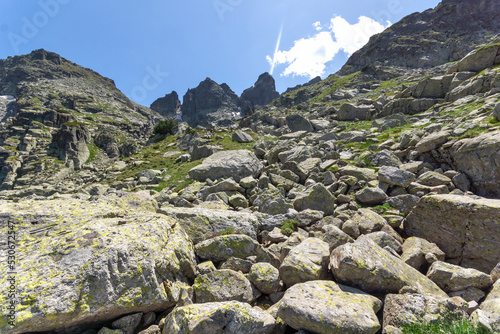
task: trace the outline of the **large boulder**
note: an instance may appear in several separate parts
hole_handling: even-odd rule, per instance
[[[242,273],[228,269],[220,269],[197,277],[194,282],[193,287],[196,303],[219,302],[237,300],[235,301],[247,302],[251,302],[255,300],[256,295],[250,282]]]
[[[311,186],[307,188],[304,194],[300,194],[295,200],[293,204],[295,209],[300,212],[304,210],[309,209],[321,211],[328,215],[332,214],[334,209],[335,203],[335,198],[323,184],[319,183]]]
[[[490,327],[492,328],[494,332],[500,332],[500,280],[494,284],[493,288],[484,301],[480,306],[480,310],[485,313],[488,318]]]
[[[195,167],[188,172],[190,177],[199,181],[205,181],[207,178],[213,180],[223,178],[233,178],[237,183],[243,178],[250,176],[258,177],[264,167],[257,157],[253,153],[248,150],[235,150],[231,151],[224,151],[218,152],[205,159],[202,164]]]
[[[195,247],[196,254],[202,259],[217,262],[225,261],[232,257],[243,259],[252,256],[257,256],[257,261],[270,263],[276,267],[280,264],[277,263],[278,259],[260,244],[255,240],[245,235],[234,234],[236,235],[225,235],[219,236],[209,239],[197,244]]]
[[[439,249],[437,245],[426,240],[421,238],[415,237],[411,237],[406,239],[402,246],[403,254],[402,252],[401,258],[405,263],[409,265],[418,270],[427,263],[426,256],[430,254],[437,259],[444,262],[445,257],[445,253]]]
[[[459,319],[463,320],[467,319],[467,310],[468,306],[466,302],[460,298],[449,298],[426,294],[408,293],[402,294],[391,294],[387,295],[384,302],[383,319],[383,324],[384,328],[391,326],[398,328],[410,325],[425,324],[433,321],[440,320]]]
[[[293,114],[286,117],[286,121],[288,126],[292,132],[303,131],[309,132],[313,132],[315,130],[314,129],[311,123],[310,123],[308,119],[301,115],[297,114]]]
[[[274,330],[275,324],[274,318],[268,313],[252,308],[249,304],[235,301],[225,302],[198,304],[194,304],[176,308],[167,316],[162,334],[171,334],[173,333],[186,334],[225,333],[230,334],[269,334]]]
[[[376,315],[382,306],[382,302],[376,298],[356,289],[338,284],[332,281],[312,281],[295,285],[287,290],[280,303],[277,315],[289,326],[297,330],[305,330],[321,334],[342,334],[346,333],[375,334],[381,327]]]
[[[471,287],[479,289],[485,289],[490,287],[493,283],[490,275],[489,275],[477,270],[469,268],[465,268],[440,261],[435,261],[428,270],[427,276],[441,288],[446,292],[450,292],[461,291]]]
[[[400,169],[396,167],[386,166],[382,166],[378,172],[378,178],[379,180],[392,186],[397,186],[405,188],[410,185],[411,182],[415,181],[415,174],[412,173],[403,169]]]
[[[291,250],[285,258],[279,269],[279,273],[287,287],[289,287],[295,284],[313,280],[326,279],[328,272],[328,261],[330,253],[328,244],[316,238],[308,238]]]
[[[345,244],[335,249],[331,254],[330,263],[331,270],[336,280],[349,285],[358,287],[364,291],[373,292],[396,293],[402,288],[407,286],[412,287],[423,293],[446,297],[446,294],[434,283],[422,274],[382,248],[369,238],[362,236],[353,243]]]
[[[123,315],[140,312],[160,312],[176,304],[181,290],[189,284],[187,279],[194,279],[196,262],[192,244],[179,224],[175,225],[175,220],[155,213],[155,206],[135,195],[130,194],[122,197],[109,196],[90,202],[67,198],[58,200],[42,201],[0,202],[0,221],[2,241],[7,243],[9,225],[16,228],[17,257],[15,294],[18,300],[12,327],[7,322],[4,313],[0,316],[0,332],[12,334],[16,333],[54,331],[75,326],[84,327],[91,323],[110,321]],[[7,274],[0,277],[0,289],[7,292],[9,283]],[[7,305],[6,294],[0,294],[0,304]]]
[[[258,229],[259,223],[257,217],[251,213],[226,210],[219,210],[199,208],[184,208],[162,207],[159,212],[176,219],[186,232],[195,244],[200,242],[211,236],[216,235],[229,230],[244,234],[254,239],[257,239]]]
[[[499,50],[499,44],[493,44],[482,47],[470,52],[470,53],[458,62],[457,67],[458,72],[470,71],[475,72],[479,72],[485,69],[494,65],[498,50]]]
[[[281,287],[281,283],[278,269],[274,267],[268,263],[254,263],[251,268],[248,275],[248,278],[253,285],[260,291],[265,294],[271,294],[278,291]]]
[[[500,131],[487,133],[470,139],[464,139],[457,142],[450,148],[450,154],[453,160],[455,167],[465,173],[471,179],[475,192],[480,195],[487,197],[500,198],[500,168],[498,168],[500,165]],[[492,167],[497,166],[497,168]]]
[[[477,269],[489,273],[500,260],[498,249],[500,242],[500,200],[487,199],[456,195],[434,195],[421,198],[416,206],[406,219],[404,226],[406,235],[419,237],[434,243],[446,254],[447,260],[465,267]]]

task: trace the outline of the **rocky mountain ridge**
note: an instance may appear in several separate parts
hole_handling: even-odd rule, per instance
[[[447,326],[457,319],[478,331],[497,334],[500,330],[500,253],[500,167],[500,40],[480,35],[487,41],[453,63],[438,63],[436,67],[402,70],[397,61],[344,75],[338,74],[287,92],[230,127],[214,124],[193,128],[182,122],[165,134],[158,132],[124,156],[100,143],[105,140],[89,126],[73,126],[71,121],[38,124],[15,110],[12,118],[24,126],[2,122],[2,130],[57,133],[50,139],[51,145],[95,141],[97,157],[53,181],[43,181],[58,192],[46,192],[37,187],[32,173],[13,178],[14,189],[0,191],[0,244],[6,245],[9,226],[16,224],[18,260],[15,293],[19,300],[12,319],[0,314],[0,327],[3,332],[154,334],[187,333],[415,333],[414,328],[438,323]],[[197,88],[188,94],[191,111],[217,110],[218,106],[238,108],[236,97],[224,86],[207,79],[200,95]],[[34,161],[32,151],[3,131],[3,149],[12,152],[7,160]],[[71,144],[57,148],[57,152],[85,151]],[[0,292],[10,287],[5,274],[0,277]],[[80,187],[61,187],[72,180],[79,180]],[[78,107],[67,115],[82,120]],[[489,1],[463,2],[481,8]],[[444,15],[438,7],[424,15]],[[9,302],[7,294],[0,294],[0,305]],[[63,122],[60,130],[49,125]],[[8,254],[0,247],[0,258]],[[3,105],[13,105],[7,97]]]

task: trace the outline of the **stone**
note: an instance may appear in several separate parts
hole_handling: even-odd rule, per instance
[[[137,313],[135,314],[129,315],[121,318],[117,320],[112,323],[112,327],[115,329],[120,329],[126,334],[133,334],[140,323],[143,315],[143,313]]]
[[[460,297],[466,301],[469,302],[473,301],[478,302],[486,296],[485,292],[477,288],[473,287],[470,287],[464,290],[458,291],[457,291],[449,293],[450,297]]]
[[[415,181],[416,178],[414,174],[403,169],[399,169],[398,167],[382,166],[378,172],[378,179],[382,182],[389,184],[391,186],[396,186],[405,188],[409,186],[411,182]]]
[[[224,301],[238,301],[250,303],[256,299],[251,283],[242,273],[228,269],[220,269],[197,277],[194,282],[193,287],[196,300],[196,303],[223,302]]]
[[[243,188],[247,189],[251,189],[257,186],[257,180],[251,176],[244,178],[240,180],[240,184]]]
[[[264,294],[271,294],[276,292],[280,290],[281,286],[280,278],[279,274],[279,270],[267,263],[257,263],[253,264],[248,275],[249,280],[258,290]]]
[[[242,194],[238,193],[229,198],[229,202],[233,207],[238,208],[248,208],[249,204],[247,199]]]
[[[314,129],[311,123],[304,116],[297,114],[293,114],[286,117],[286,122],[288,127],[290,128],[291,132],[303,131],[310,132],[314,132]]]
[[[148,328],[141,331],[137,334],[161,334],[161,330],[159,326],[157,325],[152,325],[148,327]]]
[[[418,183],[425,186],[432,187],[449,184],[452,180],[446,176],[440,173],[432,171],[428,171],[420,175],[416,181]]]
[[[207,261],[197,264],[196,269],[199,275],[203,275],[214,271],[216,270],[216,268],[212,261]],[[221,268],[224,269],[226,268]]]
[[[385,201],[388,197],[386,193],[381,189],[377,187],[366,187],[356,192],[355,197],[356,195],[356,200],[363,204],[370,205],[375,205],[380,204]]]
[[[354,166],[349,165],[339,169],[339,171],[340,175],[345,176],[345,175],[352,176],[356,177],[359,180],[363,180],[367,182],[373,181],[378,179],[377,174],[373,169],[356,167]]]
[[[260,212],[271,215],[286,214],[293,206],[284,196],[282,192],[278,189],[273,187],[264,191],[259,194],[253,202],[253,206],[258,207]]]
[[[410,213],[410,212],[417,204],[420,198],[417,196],[410,194],[401,194],[403,195],[392,196],[394,197],[389,197],[386,201],[391,207],[396,209],[400,211],[401,213],[406,214]]]
[[[346,333],[375,334],[381,327],[376,315],[382,306],[382,301],[359,290],[329,281],[312,281],[295,285],[287,290],[280,302],[277,315],[289,326],[297,330],[301,329],[320,334],[341,334]]]
[[[446,143],[451,134],[450,132],[446,131],[442,131],[440,132],[432,133],[424,137],[419,141],[415,147],[415,150],[420,153],[424,153],[435,149]]]
[[[176,219],[195,244],[200,242],[211,236],[230,230],[247,235],[253,239],[257,239],[258,229],[258,220],[256,216],[250,213],[215,209],[198,207],[194,208],[182,208],[162,207],[158,212]]]
[[[500,103],[497,103],[493,110],[492,114],[496,119],[500,121]]]
[[[417,324],[425,324],[433,321],[442,320],[455,319],[466,320],[468,316],[467,311],[468,305],[465,301],[458,297],[452,298],[447,298],[447,296],[439,296],[426,294],[410,293],[402,294],[388,294],[385,299],[384,303],[383,318],[383,327],[392,326],[397,328],[401,328],[408,325]]]
[[[432,264],[427,274],[427,277],[437,284],[444,292],[451,292],[460,291],[472,287],[480,289],[488,289],[493,283],[490,275],[489,275],[477,270],[469,268],[465,268],[444,262],[438,261]]]
[[[486,298],[480,306],[480,310],[489,318],[489,322],[494,332],[500,332],[500,280],[497,280],[492,289],[489,293]]]
[[[313,280],[325,279],[328,273],[328,261],[330,253],[328,244],[316,238],[307,238],[298,245],[290,250],[290,251],[283,261],[279,269],[280,276],[288,288],[295,284]]]
[[[392,152],[386,149],[384,149],[372,155],[369,159],[373,167],[374,166],[381,167],[383,166],[398,167],[402,164],[399,158]]]
[[[500,254],[497,249],[500,242],[500,200],[487,199],[456,195],[434,195],[422,197],[416,206],[406,219],[405,224],[405,233],[409,236],[414,236],[422,238],[436,244],[446,255],[448,261],[458,264],[463,267],[476,269],[488,273],[500,262]]]
[[[337,113],[337,119],[340,121],[353,121],[357,119],[360,120],[370,120],[376,112],[375,108],[371,105],[356,105],[348,103],[344,103],[340,108]]]
[[[252,256],[257,256],[257,261],[270,263],[276,267],[279,265],[278,260],[255,240],[245,235],[234,235],[224,235],[215,237],[204,241],[195,245],[195,253],[202,259],[217,262],[225,261],[232,257],[243,259]]]
[[[189,159],[182,158],[183,155],[180,156],[181,161],[194,161],[202,159],[209,157],[215,153],[221,151],[222,149],[221,147],[212,145],[200,145],[196,142],[190,149],[190,155]]]
[[[469,180],[465,174],[461,173],[459,173],[452,178],[452,181],[455,187],[464,192],[470,191],[471,185],[470,181]]]
[[[245,259],[241,259],[236,257],[231,257],[221,264],[220,269],[230,269],[235,271],[239,271],[245,274],[249,273],[250,270],[253,264],[253,262],[249,260]]]
[[[15,322],[15,331],[0,317],[0,331],[16,333],[52,331],[99,322],[107,322],[131,313],[161,311],[173,306],[177,303],[181,289],[187,285],[188,279],[194,279],[196,262],[192,242],[174,219],[155,213],[157,207],[143,195],[121,193],[121,197],[109,194],[102,198],[96,197],[92,202],[69,198],[40,201],[0,202],[0,226],[4,227],[1,233],[7,236],[7,221],[16,222],[18,245],[17,251],[24,256],[18,258],[17,291],[20,305]],[[0,278],[0,288],[4,291],[7,287],[7,275]],[[1,294],[0,303],[6,305],[5,295]]]
[[[347,243],[354,242],[354,239],[349,236],[349,235],[345,233],[336,226],[332,224],[322,226],[323,237],[323,241],[329,244],[330,253],[336,248],[342,245]]]
[[[445,253],[439,249],[438,245],[431,243],[424,239],[416,237],[411,237],[406,239],[402,246],[403,252],[401,256],[401,260],[412,267],[418,270],[427,263],[426,257],[429,253],[435,256],[438,261],[444,261],[445,257]]]
[[[443,297],[448,297],[438,286],[425,276],[399,259],[389,253],[383,249],[372,240],[365,236],[361,236],[353,243],[349,243],[336,248],[332,253],[330,259],[330,267],[336,281],[353,286],[357,287],[367,292],[397,293],[402,287],[413,287],[422,292]]]
[[[232,151],[224,151],[218,152],[203,160],[202,164],[195,167],[188,172],[190,177],[199,181],[204,181],[209,178],[213,180],[221,178],[233,178],[237,183],[243,178],[250,176],[258,177],[263,169],[263,165],[253,153],[247,150],[236,150]]]
[[[500,184],[500,169],[491,167],[500,165],[500,131],[495,131],[486,133],[470,139],[465,139],[458,141],[449,149],[449,153],[453,159],[454,167],[467,175],[472,182],[473,189],[478,195],[493,198],[500,198],[500,187],[497,186]]]
[[[239,143],[250,143],[254,141],[254,139],[247,133],[241,130],[238,130],[232,134],[232,140]]]
[[[224,333],[267,334],[271,334],[275,326],[275,319],[268,313],[252,308],[249,304],[235,301],[226,302],[195,304],[176,308],[167,316],[162,334],[181,333],[199,334],[212,333]]]
[[[118,329],[111,329],[104,327],[98,331],[97,334],[124,334],[124,332],[122,330]]]
[[[492,44],[472,51],[459,61],[457,65],[457,71],[462,72],[466,71],[479,72],[489,67],[493,66],[499,47],[498,45]]]
[[[493,281],[494,282],[495,282],[500,279],[500,261],[493,269],[490,274]]]
[[[350,220],[356,224],[361,234],[366,234],[374,232],[379,231],[387,224],[384,218],[375,212],[369,209],[365,208],[361,208],[352,216]]]
[[[300,212],[304,210],[309,209],[321,211],[325,213],[325,215],[332,215],[335,205],[335,198],[328,190],[324,185],[320,184],[315,184],[308,187],[305,192],[294,200],[293,205],[296,210]]]
[[[383,231],[377,231],[379,232],[375,232],[364,235],[368,238],[369,238],[382,248],[388,247],[392,249],[396,253],[400,254],[402,251],[402,246],[399,242],[399,241],[389,234]]]

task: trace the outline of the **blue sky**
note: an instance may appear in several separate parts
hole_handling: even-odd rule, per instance
[[[238,0],[151,0],[142,2],[129,0],[0,0],[0,58],[28,53],[40,48],[55,52],[69,60],[94,70],[114,80],[118,88],[134,101],[147,106],[157,98],[176,90],[181,98],[189,88],[194,88],[208,76],[219,83],[225,82],[238,94],[252,85],[260,74],[273,69],[278,91],[306,82],[315,75],[322,74],[323,78],[339,69],[346,61],[349,53],[360,47],[370,36],[411,13],[435,7],[439,0]],[[281,44],[276,49],[279,35]]]

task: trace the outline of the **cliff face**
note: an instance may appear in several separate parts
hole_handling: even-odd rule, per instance
[[[383,32],[372,37],[367,45],[352,55],[338,74],[345,75],[374,66],[389,66],[403,69],[428,68],[459,60],[478,45],[489,41],[491,36],[497,34],[500,30],[500,21],[497,16],[500,11],[500,3],[496,0],[445,0],[435,8],[423,12],[409,15]]]
[[[249,114],[258,106],[264,106],[270,103],[279,96],[279,93],[276,91],[274,78],[267,72],[260,75],[254,86],[247,89],[242,93],[241,98],[241,106],[243,115]]]
[[[193,126],[202,125],[206,125],[212,123],[219,125],[229,125],[240,116],[239,99],[237,95],[230,89],[228,85],[224,84],[219,85],[208,77],[200,83],[198,87],[189,90],[183,97],[182,114],[182,120]]]
[[[172,93],[164,95],[166,96],[156,100],[150,105],[151,110],[155,111],[167,118],[172,119],[177,117],[180,112],[181,108],[181,103],[178,96],[177,92],[173,91]]]

